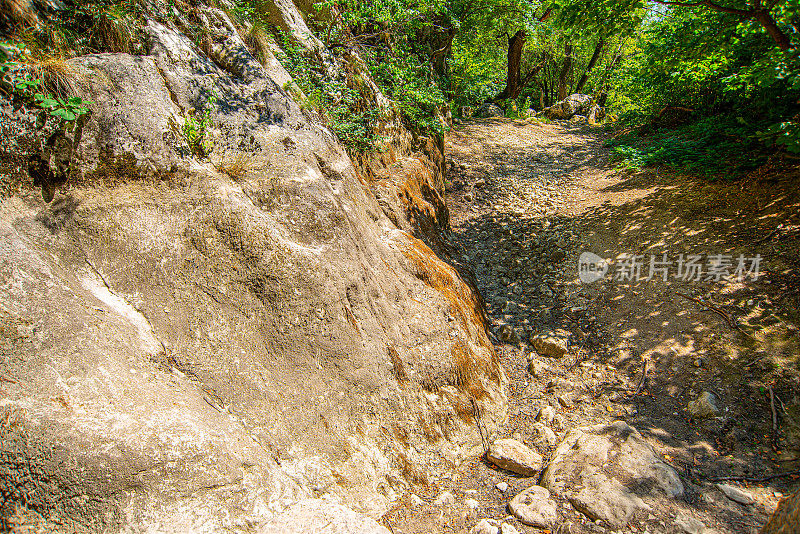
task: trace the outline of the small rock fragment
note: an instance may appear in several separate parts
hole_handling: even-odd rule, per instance
[[[547,368],[544,364],[535,360],[531,360],[528,366],[528,372],[535,378],[543,378],[545,372],[546,372]]]
[[[719,412],[719,410],[716,396],[714,394],[704,390],[695,400],[688,403],[687,407],[692,416],[696,418],[707,418],[716,416]]]
[[[735,502],[745,505],[749,505],[755,503],[755,500],[750,493],[735,486],[724,484],[716,484],[717,488],[723,492],[727,497]]]
[[[464,504],[468,510],[466,516],[470,520],[476,520],[479,507],[479,503],[477,500],[470,498],[464,500]]]
[[[470,532],[470,534],[499,534],[500,529],[499,528],[498,522],[492,519],[482,519],[474,526]]]
[[[519,534],[519,532],[514,526],[507,523],[502,523],[501,528],[501,534]]]
[[[409,498],[413,506],[417,507],[422,505],[424,501],[417,495],[412,493],[413,494],[410,494]]]
[[[530,343],[539,354],[555,358],[562,358],[568,351],[568,336],[548,331],[531,336]]]
[[[533,486],[515,496],[509,504],[509,508],[513,515],[524,524],[541,528],[550,528],[558,518],[556,502],[551,498],[550,493],[547,489],[540,486]]]
[[[434,502],[435,505],[442,506],[449,506],[455,504],[455,498],[453,494],[447,491],[444,491],[438,496]]]
[[[495,488],[504,493],[506,492],[508,488],[508,484],[505,482],[501,482],[497,484],[496,484]]]
[[[710,534],[704,523],[699,520],[692,517],[682,511],[674,518],[674,524],[683,530],[687,534]]]
[[[492,443],[487,454],[487,459],[504,469],[526,476],[534,476],[541,468],[543,459],[540,454],[532,450],[519,441],[512,439],[499,439]]]
[[[541,408],[537,416],[536,421],[549,425],[553,422],[555,415],[556,415],[555,410],[552,406],[546,405]]]
[[[565,421],[564,417],[560,414],[556,414],[553,420],[552,427],[555,431],[562,431],[566,428]]]
[[[553,430],[541,423],[538,422],[533,424],[532,440],[535,446],[540,450],[556,446],[558,443],[558,439]]]
[[[501,326],[498,332],[498,338],[505,343],[515,344],[519,342],[519,338],[515,330],[512,326],[506,324]]]

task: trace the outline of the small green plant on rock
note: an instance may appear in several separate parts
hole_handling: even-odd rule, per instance
[[[0,65],[0,76],[10,87],[13,94],[23,99],[33,101],[38,106],[48,111],[51,116],[57,117],[68,123],[72,122],[82,115],[89,113],[89,107],[93,102],[85,100],[78,96],[59,97],[47,91],[38,92],[44,85],[41,78],[37,78],[24,69],[15,68],[18,64],[11,62],[7,62]]]
[[[377,151],[385,138],[375,131],[375,126],[381,119],[381,111],[370,107],[362,76],[354,75],[350,81],[344,76],[337,79],[330,79],[306,55],[299,45],[293,44],[287,35],[281,34],[283,56],[279,57],[287,71],[292,75],[293,80],[284,85],[284,89],[299,103],[304,110],[315,110],[327,125],[350,151],[357,154]]]
[[[82,115],[86,114],[90,111],[88,107],[92,102],[83,100],[81,97],[73,96],[66,98],[59,98],[49,94],[35,93],[34,98],[39,106],[45,109],[49,110],[50,115],[58,117],[66,121],[73,121]]]
[[[213,147],[213,142],[208,134],[208,132],[212,124],[211,111],[211,107],[216,103],[216,97],[212,89],[207,99],[205,108],[199,118],[195,111],[190,111],[185,119],[182,129],[182,133],[193,154],[200,157],[204,157],[212,151]]]

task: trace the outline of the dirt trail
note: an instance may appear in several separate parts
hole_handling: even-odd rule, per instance
[[[448,199],[456,242],[477,278],[496,337],[496,346],[508,374],[511,416],[505,433],[538,449],[547,458],[570,428],[622,419],[639,430],[660,455],[680,473],[687,491],[683,500],[665,501],[643,521],[629,524],[624,532],[689,532],[675,516],[686,515],[703,523],[708,532],[756,533],[783,494],[798,487],[797,477],[781,477],[747,487],[757,503],[745,506],[725,498],[712,482],[715,477],[760,477],[800,469],[800,336],[797,329],[800,304],[800,171],[764,168],[739,182],[710,181],[652,169],[636,172],[617,170],[603,141],[612,134],[602,128],[568,123],[550,124],[502,119],[466,121],[452,130],[448,140]],[[512,496],[538,482],[535,478],[517,478],[475,459],[460,465],[451,480],[435,481],[418,492],[424,499],[388,515],[395,532],[468,532],[480,517],[507,521],[520,532],[542,532],[510,518],[507,505]],[[528,342],[530,335],[545,331],[569,335],[570,353],[559,359],[540,356]],[[606,532],[605,528],[565,505],[560,510],[559,532]],[[577,264],[581,252],[591,252],[608,261],[608,273],[597,282],[581,283]],[[707,390],[716,397],[720,413],[710,419],[693,418],[686,405]],[[542,437],[534,419],[542,406],[555,407],[555,444]],[[741,282],[722,277],[735,271],[741,255],[748,269],[760,254],[759,277],[745,273]],[[703,270],[699,281],[683,262],[678,276],[680,254],[686,262],[694,254]],[[452,506],[429,502],[444,489],[456,496]],[[462,504],[470,498],[479,503],[474,513]],[[637,255],[637,263],[624,264],[624,254]],[[504,493],[494,487],[502,481],[510,486]],[[772,429],[773,404],[778,427]]]

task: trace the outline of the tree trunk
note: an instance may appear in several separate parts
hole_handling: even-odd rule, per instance
[[[447,58],[452,54],[452,44],[457,32],[456,28],[451,26],[446,31],[431,37],[430,39],[433,50],[431,54],[431,63],[436,74],[442,77],[449,77]]]
[[[522,53],[527,36],[525,30],[519,30],[508,40],[507,69],[507,81],[505,89],[495,99],[500,100],[511,98],[516,98],[521,90],[521,77],[520,73]]]
[[[607,97],[608,87],[607,85],[608,77],[622,57],[625,41],[623,40],[606,68],[606,69],[601,78],[600,88],[600,94],[598,95],[597,104],[604,108]]]
[[[592,70],[595,66],[599,58],[605,43],[603,38],[601,36],[596,46],[584,73],[578,82],[575,89],[574,93],[581,93],[589,77]]]
[[[791,49],[791,42],[789,38],[778,26],[774,19],[767,10],[759,9],[754,12],[754,18],[763,26],[766,31],[773,39],[782,52]]]
[[[568,77],[572,69],[573,63],[573,59],[572,55],[573,47],[571,44],[565,44],[565,57],[558,79],[558,101],[563,100],[567,97]]]

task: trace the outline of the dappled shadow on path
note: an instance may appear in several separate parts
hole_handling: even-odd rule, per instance
[[[654,169],[633,173],[612,169],[602,143],[606,133],[598,129],[564,129],[551,125],[526,125],[500,119],[463,125],[451,138],[454,171],[449,175],[455,186],[448,196],[456,237],[476,275],[498,336],[507,336],[510,326],[521,341],[540,329],[564,328],[572,334],[573,347],[566,359],[543,361],[549,371],[532,380],[520,351],[500,342],[511,379],[512,428],[530,436],[536,407],[550,403],[561,409],[569,427],[623,418],[639,429],[691,484],[687,502],[708,523],[735,533],[755,529],[769,511],[761,501],[754,509],[735,505],[713,508],[699,498],[712,490],[699,483],[716,476],[759,475],[800,468],[800,405],[798,313],[800,307],[800,171],[796,168],[765,169],[737,183],[714,182]],[[729,255],[735,268],[737,257],[762,257],[758,280],[750,274],[742,282],[720,279],[683,280],[675,277],[679,255],[699,254],[707,270],[710,255]],[[642,255],[641,278],[648,277],[650,255],[673,261],[665,281],[660,273],[649,280],[614,280],[622,254]],[[610,274],[592,285],[578,283],[577,258],[585,250],[611,261]],[[721,410],[717,418],[693,420],[686,407],[703,390],[716,394]],[[769,386],[780,407],[778,433],[772,431]],[[580,400],[569,407],[560,406],[555,397],[572,391]],[[795,483],[789,478],[771,480],[766,487],[784,491]]]

